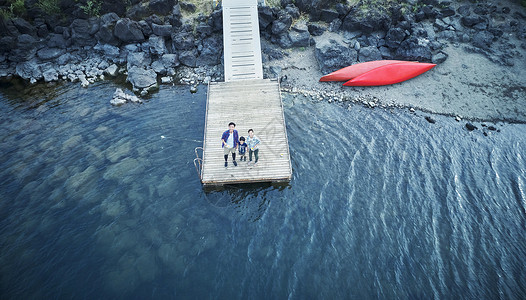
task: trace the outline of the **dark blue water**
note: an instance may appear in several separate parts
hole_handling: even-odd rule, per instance
[[[431,125],[419,114],[316,102],[299,96],[283,95],[294,174],[289,186],[276,187],[264,185],[230,187],[217,191],[203,191],[193,166],[193,148],[202,145],[206,91],[202,86],[197,94],[190,94],[187,87],[164,87],[144,104],[113,107],[108,103],[117,85],[105,81],[83,89],[77,85],[37,88],[3,85],[0,91],[0,299],[47,299],[51,298],[110,299],[186,298],[195,299],[355,299],[375,298],[424,299],[436,298],[491,299],[524,299],[526,288],[526,125],[497,123],[498,132],[485,129],[470,132],[449,117],[433,116],[437,122]]]

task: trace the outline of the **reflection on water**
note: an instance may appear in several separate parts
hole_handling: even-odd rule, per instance
[[[314,102],[299,96],[285,95],[284,102],[293,166],[293,179],[290,185],[274,186],[267,184],[229,186],[219,190],[202,190],[193,165],[193,148],[201,146],[204,122],[205,88],[192,95],[186,87],[164,87],[144,104],[113,107],[108,102],[118,84],[102,82],[85,89],[69,84],[41,88],[6,84],[1,85],[0,168],[0,293],[5,299],[44,298],[179,298],[446,298],[454,295],[463,298],[519,298],[526,293],[526,278],[522,275],[526,256],[526,199],[525,124],[497,124],[498,131],[468,131],[450,118],[435,116],[436,124],[429,124],[423,117],[398,110],[388,111]]]

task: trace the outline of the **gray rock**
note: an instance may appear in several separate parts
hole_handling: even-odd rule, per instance
[[[483,17],[479,16],[465,16],[461,18],[461,24],[466,27],[472,27],[478,24],[485,22],[485,20]]]
[[[394,57],[393,53],[392,53],[391,49],[390,49],[386,47],[380,47],[379,50],[381,54],[383,59],[393,59]]]
[[[339,13],[334,9],[322,9],[320,15],[320,20],[328,23],[332,22],[335,19],[339,17]]]
[[[327,29],[327,27],[323,25],[314,23],[310,23],[308,26],[308,29],[311,35],[314,36],[319,36],[323,34]]]
[[[326,32],[321,36],[315,38],[316,45],[315,48],[315,56],[318,62],[320,69],[323,73],[329,73],[341,68],[351,65],[353,63],[357,61],[357,51],[344,43],[342,37],[336,34],[330,32]]]
[[[116,37],[113,32],[112,25],[103,25],[95,35],[95,37],[100,43],[105,44],[118,45],[119,41]]]
[[[114,12],[110,12],[101,16],[100,21],[101,19],[101,25],[104,26],[109,26],[113,25],[119,20],[119,16],[115,13]]]
[[[186,50],[179,53],[179,59],[180,63],[186,66],[191,67],[196,67],[197,59],[197,52],[194,48],[194,50]]]
[[[47,45],[48,47],[53,48],[58,48],[65,49],[68,45],[62,34],[57,34],[51,33],[53,34],[49,34]]]
[[[143,102],[136,96],[124,93],[123,89],[117,88],[113,95],[112,99],[110,101],[111,104],[115,106],[119,106],[124,104],[128,102],[139,103]],[[118,152],[109,153],[108,158],[113,163],[118,161],[121,157],[125,156],[129,153],[131,146],[130,148],[131,143],[129,142],[111,150],[118,151]]]
[[[72,60],[73,60],[73,55],[69,53],[64,53],[66,54],[61,55],[56,61],[58,65],[63,66],[67,64]]]
[[[391,28],[387,33],[385,38],[385,42],[388,48],[397,49],[403,41],[405,39],[406,35],[405,30],[404,30],[400,28]]]
[[[40,69],[35,59],[32,60],[28,61],[19,63],[16,65],[16,69],[15,71],[18,76],[26,80],[37,79],[41,77],[42,75],[40,71]]]
[[[42,60],[51,60],[56,58],[62,55],[65,51],[64,49],[54,48],[41,48],[37,53],[38,58],[39,58]]]
[[[494,38],[495,38],[493,34],[488,31],[480,31],[482,32],[478,32],[473,36],[473,40],[472,42],[474,46],[482,49],[487,50],[491,47]]]
[[[415,38],[411,38],[407,39],[401,43],[400,47],[396,50],[396,54],[395,54],[398,59],[419,61],[423,62],[427,62],[431,61],[431,51],[429,45],[429,43],[424,40]]]
[[[154,70],[150,69],[145,69],[135,66],[128,70],[128,74],[127,81],[131,83],[135,90],[149,89],[153,87],[157,86],[157,75]]]
[[[290,31],[288,34],[291,43],[291,47],[306,47],[310,45],[310,34],[308,31],[300,32],[294,31]]]
[[[21,62],[31,60],[36,54],[36,48],[37,42],[33,36],[26,34],[22,34],[17,37],[17,43],[15,49],[12,49],[10,52],[9,60],[16,62]]]
[[[12,20],[12,22],[13,24],[21,34],[37,35],[36,34],[36,28],[28,22],[25,20],[21,18],[16,18]]]
[[[161,83],[164,84],[174,83],[173,82],[173,78],[171,77],[165,76],[167,77],[162,77],[161,79]]]
[[[259,24],[259,28],[262,30],[266,29],[275,19],[275,16],[271,7],[267,6],[260,6],[258,8]]]
[[[113,64],[109,66],[104,70],[104,74],[114,77],[117,75],[118,68],[116,64]]]
[[[144,42],[145,38],[139,25],[137,22],[124,18],[117,21],[115,26],[114,31],[115,36],[123,42],[127,43],[138,42]]]
[[[151,63],[151,59],[150,56],[143,52],[132,52],[127,55],[127,69],[129,70],[133,67],[137,67],[144,68],[149,67]]]
[[[300,17],[300,12],[298,8],[293,4],[288,4],[285,9],[286,13],[292,17],[292,18],[296,19]]]
[[[43,72],[44,81],[47,82],[57,81],[59,78],[57,70],[53,68],[51,68]]]
[[[172,34],[172,44],[174,49],[181,50],[190,50],[194,48],[195,47],[193,34],[192,34],[188,32],[178,32]]]
[[[164,38],[159,36],[153,35],[151,36],[150,36],[148,41],[149,43],[149,47],[150,53],[154,55],[161,56],[167,52],[167,50]]]
[[[380,60],[382,59],[382,55],[380,51],[377,47],[373,46],[368,46],[370,47],[364,47],[360,49],[358,58],[360,62],[365,62],[369,61]]]
[[[91,29],[91,26],[87,20],[79,19],[75,19],[70,26],[71,30],[71,36],[72,40],[75,45],[84,46],[91,46],[95,44],[95,40],[92,37],[90,33]]]
[[[191,13],[193,13],[195,12],[197,8],[195,4],[188,2],[179,2],[179,4],[183,10],[187,11]]]
[[[152,27],[153,34],[163,37],[170,37],[172,33],[173,29],[173,26],[171,25],[158,25],[154,23],[153,22]]]
[[[200,66],[205,65],[211,66],[219,64],[221,57],[222,53],[221,49],[223,48],[222,41],[218,38],[211,37],[203,40],[203,46],[197,59],[196,64]]]
[[[117,58],[118,57],[120,53],[120,49],[117,47],[112,45],[104,44],[97,44],[94,48],[94,50],[97,50],[102,52],[106,58],[113,59]]]
[[[282,13],[277,20],[275,20],[272,24],[271,30],[272,34],[277,35],[279,35],[287,31],[290,27],[292,23],[292,17],[291,17],[287,14]]]
[[[144,36],[149,36],[153,34],[153,31],[149,23],[144,20],[139,20],[138,23]]]
[[[4,37],[0,37],[0,53],[4,52],[8,52],[15,48],[17,43],[16,39],[14,37],[8,36],[2,36]]]
[[[170,13],[172,10],[175,3],[175,0],[150,0],[149,7],[152,12],[162,15],[166,15]]]
[[[437,64],[443,63],[446,59],[447,61],[448,55],[446,53],[442,52],[437,52],[439,53],[434,54],[431,59],[432,63]]]

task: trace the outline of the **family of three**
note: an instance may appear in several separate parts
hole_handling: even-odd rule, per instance
[[[246,152],[248,147],[249,153],[249,166],[252,162],[252,157],[254,154],[255,160],[254,166],[257,166],[258,161],[259,147],[261,143],[257,136],[254,135],[253,129],[249,129],[248,132],[249,136],[245,139],[242,135],[240,138],[238,132],[235,128],[235,123],[231,122],[228,125],[229,129],[224,132],[221,137],[222,145],[224,152],[224,157],[225,161],[224,166],[227,167],[228,165],[228,155],[232,152],[232,158],[234,166],[237,166],[236,157],[236,149],[239,153],[240,157],[240,161],[246,161]]]

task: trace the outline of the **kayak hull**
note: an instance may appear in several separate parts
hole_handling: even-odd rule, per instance
[[[394,64],[403,63],[407,61],[393,60],[379,60],[377,61],[372,61],[361,63],[355,64],[341,69],[324,76],[320,78],[319,82],[338,81],[347,81],[382,66]]]
[[[352,79],[343,84],[345,86],[377,86],[388,85],[402,82],[420,75],[436,66],[436,64],[426,63],[406,62],[401,63],[386,65],[379,67]]]

